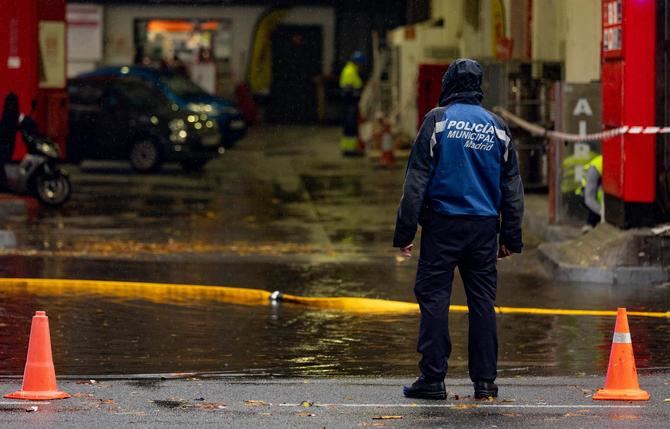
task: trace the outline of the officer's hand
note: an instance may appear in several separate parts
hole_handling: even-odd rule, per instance
[[[498,259],[502,259],[508,257],[512,255],[512,252],[504,245],[500,245],[499,248],[497,257]]]
[[[400,252],[401,252],[403,256],[407,257],[411,257],[412,253],[413,245],[413,243],[410,243],[410,244],[402,248],[400,248]]]

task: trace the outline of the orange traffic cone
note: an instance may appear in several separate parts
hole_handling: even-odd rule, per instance
[[[609,362],[606,380],[604,389],[600,389],[594,394],[593,399],[600,400],[648,400],[650,397],[649,393],[640,389],[633,351],[629,327],[625,308],[618,308],[617,317]]]
[[[56,382],[55,371],[52,356],[48,318],[44,311],[37,311],[32,320],[31,332],[29,342],[27,360],[25,368],[23,381],[22,390],[6,395],[5,398],[35,400],[46,400],[67,398],[71,396],[64,392],[58,390]]]

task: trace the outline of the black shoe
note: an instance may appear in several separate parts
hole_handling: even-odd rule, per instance
[[[421,376],[410,386],[404,386],[403,389],[404,396],[409,398],[430,399],[446,399],[447,395],[444,382],[442,381],[431,381],[422,376]]]
[[[473,383],[474,385],[474,395],[475,399],[479,399],[496,398],[498,395],[498,387],[495,383],[491,382],[481,381],[477,381]]]

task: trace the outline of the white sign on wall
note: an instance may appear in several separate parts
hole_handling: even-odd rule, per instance
[[[102,35],[103,9],[101,5],[81,4],[68,4],[66,10],[66,19],[68,26],[68,51],[68,60],[75,61],[100,61],[102,58]]]
[[[39,88],[65,88],[65,24],[61,21],[40,21],[39,26],[39,59],[40,61]]]
[[[593,116],[593,112],[587,98],[579,98],[577,101],[573,110],[573,116],[579,117],[579,135],[587,135],[587,121],[582,117],[587,116]],[[590,146],[586,143],[581,142],[579,143],[575,143],[574,148],[574,156],[579,159],[588,160],[591,152]],[[580,183],[582,182],[585,172],[582,164],[580,164],[575,166],[575,180]]]

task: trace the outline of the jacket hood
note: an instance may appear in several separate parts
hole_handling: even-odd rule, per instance
[[[445,106],[453,103],[480,104],[483,98],[483,93],[481,89],[482,77],[482,69],[480,64],[476,61],[469,59],[459,59],[450,64],[442,79],[441,88],[441,92],[439,100],[439,106]]]

